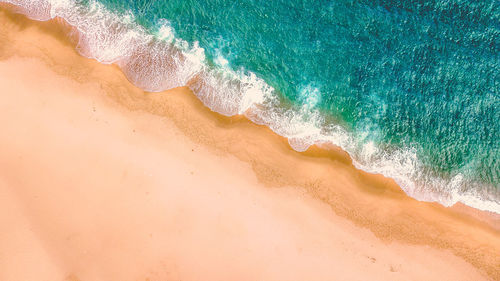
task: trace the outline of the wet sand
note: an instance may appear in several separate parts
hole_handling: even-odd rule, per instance
[[[500,221],[498,216],[474,210],[464,206],[449,208],[433,203],[419,202],[405,195],[393,180],[356,170],[347,155],[338,149],[313,147],[304,153],[293,152],[285,139],[241,117],[226,118],[210,111],[185,87],[159,93],[146,93],[130,84],[118,67],[99,63],[79,56],[63,22],[56,20],[42,23],[29,20],[0,8],[0,120],[2,127],[0,142],[0,280],[489,280],[500,280]]]

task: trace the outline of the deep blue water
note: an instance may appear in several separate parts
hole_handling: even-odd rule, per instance
[[[175,37],[186,41],[193,47],[196,41],[204,50],[208,69],[224,69],[244,73],[253,73],[274,89],[273,95],[305,116],[319,114],[322,118],[322,126],[339,125],[353,138],[348,152],[366,169],[395,177],[407,177],[401,184],[411,182],[426,192],[436,192],[444,196],[457,193],[489,200],[500,207],[500,1],[493,0],[461,1],[457,0],[419,1],[368,1],[258,0],[236,1],[231,0],[180,1],[158,0],[97,0],[110,11],[120,14],[132,14],[134,21],[153,34],[167,21],[174,31]],[[398,167],[393,171],[386,167],[387,162]],[[80,1],[80,5],[89,5],[94,2]]]

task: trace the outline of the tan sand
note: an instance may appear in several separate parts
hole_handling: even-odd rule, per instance
[[[0,246],[0,280],[489,280],[500,280],[500,225],[498,217],[464,207],[448,209],[437,204],[420,202],[406,196],[392,180],[353,169],[346,154],[336,149],[324,150],[315,147],[304,153],[293,152],[283,138],[242,118],[225,118],[211,112],[200,103],[186,87],[160,93],[145,93],[131,85],[117,67],[98,63],[79,56],[59,24],[34,22],[0,9]]]

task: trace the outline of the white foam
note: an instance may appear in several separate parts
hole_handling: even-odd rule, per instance
[[[300,100],[301,101],[303,105],[303,109],[304,113],[306,113],[314,108],[320,103],[321,99],[321,94],[318,88],[311,85],[308,85],[301,90],[299,94]]]
[[[14,0],[5,0],[4,2],[12,4],[16,6],[15,11],[23,14],[27,16],[32,19],[43,21],[53,18],[51,15],[51,9],[55,1],[45,0],[34,0],[30,1]]]
[[[415,149],[380,149],[369,138],[374,130],[367,128],[364,136],[349,132],[341,126],[327,122],[315,106],[320,102],[321,94],[316,86],[310,85],[303,88],[300,96],[303,106],[299,107],[287,106],[281,103],[276,91],[253,73],[242,70],[232,70],[229,66],[228,60],[220,55],[216,57],[217,68],[207,67],[204,50],[195,43],[191,45],[187,42],[175,37],[175,32],[167,20],[160,21],[159,27],[154,33],[149,33],[141,26],[135,23],[135,19],[131,13],[119,15],[111,12],[95,0],[87,7],[80,6],[73,0],[2,0],[18,6],[18,11],[36,20],[46,20],[58,17],[65,19],[78,33],[78,51],[84,56],[95,59],[103,63],[117,63],[131,82],[147,91],[160,91],[180,86],[188,85],[202,102],[212,110],[227,116],[243,114],[255,123],[266,125],[278,134],[288,138],[291,147],[298,151],[305,151],[310,145],[327,143],[337,145],[350,154],[356,167],[369,172],[382,174],[395,180],[407,194],[419,200],[438,202],[446,206],[461,202],[477,209],[500,213],[500,196],[494,188],[484,188],[465,180],[462,174],[458,174],[450,179],[430,175],[419,160]]]

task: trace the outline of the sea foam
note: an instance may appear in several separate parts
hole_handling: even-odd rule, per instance
[[[63,19],[74,28],[78,39],[77,50],[84,56],[106,64],[117,64],[133,84],[147,91],[160,91],[182,86],[188,85],[202,102],[213,111],[228,116],[241,114],[258,124],[266,125],[278,134],[287,138],[292,148],[298,151],[305,151],[311,145],[333,144],[339,146],[350,154],[356,167],[369,172],[382,174],[395,180],[407,194],[419,200],[438,202],[446,206],[461,202],[477,209],[500,213],[500,197],[494,187],[485,187],[467,180],[459,173],[447,178],[432,173],[419,161],[415,148],[402,149],[387,147],[382,148],[362,136],[363,132],[350,132],[342,126],[328,120],[316,107],[319,98],[318,89],[312,85],[303,88],[304,106],[294,106],[283,102],[276,90],[255,74],[244,69],[234,70],[229,67],[226,59],[221,56],[215,59],[215,66],[210,66],[207,62],[204,49],[196,43],[191,44],[175,36],[175,32],[167,20],[162,20],[156,31],[150,32],[136,22],[132,13],[120,14],[110,11],[97,1],[91,1],[86,5],[70,0],[2,0],[16,6],[18,11],[33,19],[43,21],[58,17]]]

